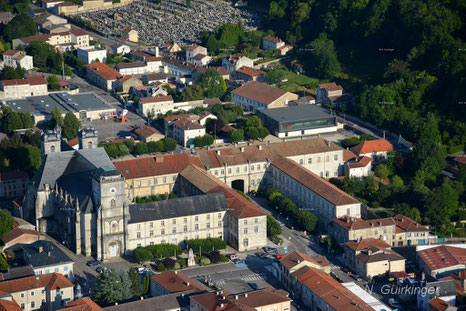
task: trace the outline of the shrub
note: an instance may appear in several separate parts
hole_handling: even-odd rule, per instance
[[[186,259],[180,259],[176,260],[176,262],[180,267],[181,268],[185,268],[186,266]]]
[[[160,272],[162,272],[166,270],[164,265],[163,263],[159,263],[157,267],[157,271]]]
[[[225,263],[225,262],[229,262],[229,259],[223,254],[221,254],[220,257],[220,262]]]
[[[188,243],[189,247],[193,249],[193,251],[199,255],[199,251],[202,252],[206,252],[224,249],[227,247],[226,242],[220,239],[216,238],[211,238],[207,239],[193,239],[188,241]]]
[[[175,267],[176,261],[174,259],[167,257],[162,260],[162,262],[164,265],[166,269],[173,269]]]
[[[138,248],[133,251],[133,255],[136,260],[140,263],[152,260],[154,259],[153,253],[149,250],[145,248]]]
[[[200,264],[204,266],[207,265],[209,265],[211,263],[210,259],[206,258],[202,258],[200,261]]]
[[[275,237],[281,234],[282,233],[282,229],[280,225],[272,216],[268,215],[267,216],[267,236],[270,237]]]
[[[216,263],[220,261],[220,255],[219,251],[213,251],[211,252],[207,255],[208,257],[212,263]]]
[[[181,268],[181,265],[177,262],[175,262],[174,265],[174,269],[177,270]]]

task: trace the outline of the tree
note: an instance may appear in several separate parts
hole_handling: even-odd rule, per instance
[[[417,222],[421,222],[421,215],[419,210],[410,206],[406,203],[402,203],[400,204],[395,204],[394,207],[394,211],[396,215],[400,214],[410,218]]]
[[[218,51],[219,47],[218,41],[217,40],[214,35],[210,35],[208,39],[206,44],[206,48],[207,48],[211,55],[216,55]]]
[[[121,271],[119,277],[120,275],[121,289],[121,295],[120,300],[126,300],[132,297],[133,297],[133,292],[132,281],[129,277],[129,275],[127,272]],[[129,268],[133,270],[135,269],[131,268]]]
[[[317,223],[317,217],[310,212],[299,208],[297,216],[297,221],[303,228],[305,230],[308,232],[312,232],[315,228]]]
[[[61,88],[59,81],[59,79],[54,75],[52,76],[50,76],[47,78],[48,88],[49,91],[59,91]]]
[[[199,83],[205,95],[209,98],[219,98],[223,96],[226,92],[227,88],[226,84],[223,78],[217,71],[213,70],[208,70],[204,73],[200,75]]]
[[[60,52],[57,52],[53,46],[45,42],[39,41],[29,43],[27,47],[27,54],[33,56],[34,60],[34,66],[45,72],[49,72],[55,74],[60,74],[62,70],[63,57]]]
[[[281,226],[280,225],[272,216],[268,215],[267,216],[267,236],[270,237],[275,237],[281,234],[282,232]]]
[[[278,68],[274,68],[267,72],[265,76],[265,79],[268,84],[275,85],[279,85],[285,76],[285,71],[282,71],[284,70]]]
[[[382,163],[377,166],[375,170],[375,175],[381,179],[385,179],[387,178],[389,174],[389,170],[387,166],[386,165]]]
[[[312,52],[308,58],[307,56],[307,63],[311,70],[313,70],[319,77],[328,78],[333,78],[340,70],[340,65],[338,61],[333,41],[328,39],[326,33],[321,33],[317,38],[308,45],[308,47]]]
[[[25,72],[27,71],[19,66],[16,67],[16,68],[9,66],[4,66],[2,73],[0,75],[0,79],[5,80],[17,79],[21,79],[25,78]]]
[[[0,209],[0,237],[12,230],[12,227],[14,223],[14,220],[10,213],[11,212],[6,209]]]
[[[34,127],[34,123],[32,119],[32,117],[30,113],[21,112],[20,111],[19,116],[22,122],[22,128],[25,129],[31,128]]]
[[[143,248],[138,248],[133,250],[133,255],[137,262],[142,263],[155,259],[153,254],[149,249]]]
[[[259,138],[262,140],[267,137],[270,133],[268,129],[262,126],[257,128],[259,129],[258,130]]]
[[[402,178],[397,175],[396,175],[392,177],[391,181],[391,185],[394,189],[398,190],[402,190],[404,186],[404,182],[403,182]]]
[[[112,304],[121,300],[122,296],[122,284],[120,276],[112,269],[105,271],[98,276],[97,279],[96,285],[92,293],[92,299],[96,301],[101,304],[107,305],[108,304]]]
[[[440,230],[444,226],[450,223],[452,216],[457,212],[459,195],[458,194],[453,186],[453,182],[446,178],[445,178],[441,186],[434,189],[426,199],[425,202],[426,207],[425,216],[429,223],[433,224],[435,226]]]
[[[202,147],[203,145],[202,136],[198,136],[194,138],[194,146],[197,147]]]
[[[109,157],[114,158],[116,158],[118,156],[119,152],[117,145],[113,143],[110,143],[103,145],[104,149]]]
[[[163,142],[159,141],[153,142],[155,141],[150,141],[152,142],[148,142],[147,145],[149,153],[151,153],[162,152],[164,147],[163,144]]]
[[[12,133],[15,129],[20,129],[24,126],[23,125],[20,117],[16,112],[12,111],[5,114],[7,115],[3,117],[3,127],[5,132],[8,133]]]
[[[202,142],[203,146],[209,146],[213,144],[214,142],[214,137],[212,135],[206,134],[202,137]]]
[[[5,27],[3,31],[3,36],[6,41],[11,41],[14,39],[22,37],[26,37],[34,35],[37,33],[37,27],[32,17],[26,14],[21,14],[14,17]]]
[[[246,125],[248,127],[254,127],[258,128],[258,127],[262,126],[262,123],[259,117],[254,115],[255,116],[252,116],[247,120]]]
[[[181,100],[183,101],[187,101],[202,100],[204,97],[204,93],[201,86],[197,84],[185,88],[182,92],[181,95]]]
[[[254,140],[258,138],[259,137],[259,133],[256,127],[247,127],[245,131],[245,135],[247,139],[252,140]]]
[[[141,278],[137,272],[136,271],[136,270],[131,267],[128,271],[128,276],[131,283],[131,296],[134,297],[138,297],[142,295],[143,294],[143,290],[141,286]]]
[[[118,156],[121,157],[128,155],[130,152],[127,146],[123,143],[119,143],[116,145],[118,149]]]
[[[63,135],[66,139],[70,140],[75,138],[81,125],[81,123],[72,111],[66,113],[63,123]]]
[[[236,142],[243,141],[244,139],[244,135],[242,130],[237,130],[233,129],[231,130],[230,130],[228,134],[231,141],[232,142]]]
[[[148,153],[148,148],[146,143],[144,142],[140,142],[136,144],[135,149],[136,154],[140,155]]]
[[[51,116],[50,123],[49,123],[51,128],[55,128],[57,125],[61,127],[63,126],[63,119],[61,110],[57,107],[54,107],[51,112]]]
[[[174,151],[176,148],[177,144],[176,140],[173,139],[169,137],[165,137],[165,138],[161,140],[163,142],[164,148],[164,152]]]

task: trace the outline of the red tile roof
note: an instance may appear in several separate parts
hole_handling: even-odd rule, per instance
[[[303,274],[298,276],[298,281],[301,283],[317,296],[324,301],[334,310],[357,311],[369,311],[374,309],[352,292],[325,272],[315,269],[311,269]]]
[[[405,258],[400,255],[394,251],[388,248],[371,245],[363,249],[357,256],[356,254],[357,259],[365,263],[371,263],[383,261],[405,261]]]
[[[361,143],[351,148],[351,150],[355,153],[359,155],[368,154],[376,152],[381,152],[385,151],[394,150],[394,148],[392,144],[386,140],[384,139],[380,139],[382,140],[374,140],[361,142]]]
[[[366,238],[368,239],[363,239],[359,241],[352,241],[345,243],[345,245],[354,251],[360,251],[369,247],[370,246],[376,246],[382,248],[390,248],[390,245],[384,241],[379,239],[371,238]]]
[[[73,138],[75,139],[72,139],[68,141],[67,140],[68,145],[72,146],[70,147],[77,146],[79,143],[79,139],[77,138]]]
[[[68,303],[66,308],[62,309],[59,310],[61,311],[104,311],[104,309],[102,308],[89,298],[82,298]]]
[[[218,179],[208,173],[200,167],[193,165],[189,165],[179,174],[184,178],[204,193],[217,193],[221,192],[225,195],[230,214],[237,218],[245,218],[262,216],[266,215],[261,209],[233,189],[229,187]]]
[[[353,159],[357,158],[357,157],[354,153],[347,149],[345,149],[343,153],[343,155],[344,159],[343,159],[345,162],[350,160]]]
[[[44,41],[44,42],[48,40],[51,36],[52,35],[46,34],[41,34],[37,35],[31,36],[19,38],[23,43],[27,44],[33,42],[40,41]]]
[[[456,162],[460,163],[464,165],[466,165],[466,155],[461,155],[454,158],[455,163]]]
[[[261,162],[265,162],[268,160],[272,161],[281,157],[288,157],[308,154],[329,152],[342,150],[342,148],[322,138],[313,138],[296,141],[292,141],[273,143],[269,145],[264,144],[258,145],[252,145],[248,146],[245,144],[241,146],[221,149],[221,154],[219,155],[215,150],[200,150],[199,153],[201,160],[205,167],[213,168],[216,167],[221,167],[225,164],[229,166],[234,165],[247,164],[249,160],[250,163]]]
[[[189,118],[193,119],[197,117],[198,116],[192,113],[188,113],[186,114],[180,114],[168,116],[163,119],[167,122],[169,122],[185,118]]]
[[[190,278],[182,272],[178,271],[167,271],[160,274],[157,274],[151,277],[151,279],[170,293],[174,293],[186,291],[190,290],[195,289],[203,290],[203,287],[196,281]]]
[[[19,85],[27,85],[25,84],[34,85],[45,85],[47,84],[47,80],[42,76],[30,76],[24,79],[19,79],[3,80],[1,81],[4,86]]]
[[[287,92],[275,87],[270,86],[266,84],[260,83],[255,81],[251,81],[232,91],[231,93],[236,95],[242,97],[261,103],[267,106],[287,93]]]
[[[395,220],[397,226],[401,231],[399,232],[428,232],[429,230],[428,228],[407,217],[403,215],[396,215],[396,216],[392,218]]]
[[[143,178],[144,177],[179,173],[189,164],[194,164],[202,167],[202,165],[198,157],[193,157],[187,154],[176,154],[172,155],[166,155],[154,157],[148,157],[114,162],[114,165],[119,172],[127,179]]]
[[[436,246],[426,249],[417,252],[418,257],[423,261],[428,268],[432,271],[443,269],[460,265],[466,265],[466,249],[447,245],[442,245],[440,246]]]
[[[188,118],[183,118],[174,122],[173,125],[185,131],[187,130],[204,129],[204,127],[196,121]]]
[[[26,172],[17,170],[18,171],[12,171],[0,172],[0,182],[11,180],[22,179],[29,179],[29,177],[27,173]]]
[[[243,66],[237,70],[235,71],[237,72],[251,77],[264,76],[265,74],[265,72],[247,66]]]
[[[51,273],[47,274],[32,276],[23,278],[0,282],[0,291],[8,293],[15,293],[33,289],[42,288],[46,288],[50,290],[65,288],[73,287],[73,284],[63,275],[59,273]]]
[[[1,241],[2,240],[4,244],[6,244],[23,235],[28,235],[36,237],[39,239],[39,234],[37,231],[26,229],[19,228],[17,227],[8,232],[1,237]]]
[[[337,83],[332,82],[332,83],[321,84],[320,83],[319,88],[328,90],[329,91],[334,91],[343,90],[341,86],[336,84]]]
[[[366,156],[362,156],[364,157],[359,157],[356,162],[348,163],[349,168],[358,168],[365,167],[371,163],[371,158]]]
[[[162,96],[148,97],[140,98],[140,100],[143,104],[152,103],[164,102],[169,101],[173,102],[173,99],[171,95],[165,95],[167,96]]]
[[[73,29],[69,32],[72,34],[76,36],[80,36],[89,35],[89,33],[82,29]]]
[[[263,39],[274,43],[278,43],[283,42],[280,38],[271,36],[267,36],[263,37]]]
[[[122,83],[123,83],[127,81],[132,78],[134,77],[131,75],[126,75],[121,78],[117,80]]]
[[[134,132],[141,136],[145,138],[149,137],[154,134],[164,135],[153,127],[146,126],[142,126],[134,129]]]
[[[117,80],[123,77],[119,72],[114,69],[103,63],[98,62],[94,62],[85,66],[87,67],[87,68],[95,73],[105,80]]]
[[[446,311],[449,307],[453,307],[453,305],[440,298],[434,298],[429,301],[429,310],[432,311]]]
[[[331,203],[337,206],[342,205],[359,203],[359,201],[329,182],[307,169],[301,166],[292,160],[282,157],[281,159],[277,159],[272,162],[272,165],[317,194]]]
[[[325,257],[311,257],[306,254],[301,253],[296,251],[293,251],[281,259],[280,258],[280,263],[284,266],[289,270],[291,269],[298,264],[304,261],[307,261],[311,263],[322,267],[326,267],[330,265]]]
[[[23,310],[14,300],[12,301],[7,300],[3,299],[0,299],[0,311],[23,311]]]
[[[365,229],[373,227],[392,226],[397,225],[392,217],[387,218],[383,218],[368,220],[364,220],[360,218],[352,217],[346,215],[339,218],[334,218],[333,223],[342,227],[346,230],[358,230]]]

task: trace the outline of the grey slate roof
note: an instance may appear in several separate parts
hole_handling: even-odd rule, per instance
[[[128,311],[151,310],[175,310],[179,309],[184,310],[189,310],[190,302],[190,296],[198,294],[199,292],[195,290],[190,290],[192,291],[183,292],[183,296],[179,293],[170,294],[166,295],[153,297],[141,300],[134,301],[120,304],[112,306],[105,307],[104,310],[109,311]]]
[[[435,296],[440,298],[446,296],[455,296],[456,294],[456,288],[453,280],[451,279],[449,280],[448,280],[433,282],[426,283],[426,288],[435,288],[435,292],[434,290],[427,290],[428,295],[432,298]]]
[[[99,169],[105,168],[103,175],[111,172],[118,173],[110,159],[103,148],[94,148],[92,149],[85,149],[51,153],[47,155],[42,165],[34,177],[32,182],[39,192],[45,189],[45,184],[49,184],[51,189],[54,189],[56,182],[64,190],[74,198],[79,198],[80,208],[83,212],[88,213],[93,206],[91,198],[91,174],[99,172]]]
[[[225,197],[223,193],[213,193],[215,194],[210,194],[179,198],[140,204],[132,205],[129,206],[130,219],[128,223],[135,223],[153,220],[165,219],[202,214],[225,211],[228,209]]]
[[[287,122],[311,120],[333,117],[326,109],[315,105],[307,104],[306,105],[302,105],[285,107],[281,108],[265,109],[259,109],[261,113],[278,122]]]
[[[9,249],[13,250],[15,253],[22,252],[25,254],[26,259],[26,263],[30,264],[33,268],[37,268],[60,264],[70,263],[74,262],[70,257],[66,255],[63,251],[53,244],[52,242],[43,240],[39,240],[35,242],[30,244],[17,244],[10,248]],[[40,247],[43,247],[41,252]]]

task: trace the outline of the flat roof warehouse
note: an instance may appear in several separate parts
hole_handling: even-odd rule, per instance
[[[73,95],[66,93],[55,93],[44,96],[32,96],[24,99],[10,100],[5,101],[4,104],[10,107],[17,112],[28,112],[32,114],[36,123],[46,118],[56,106],[65,114],[68,112],[78,113],[82,111],[106,112],[114,110],[113,108],[97,95],[94,93],[85,93]]]
[[[320,107],[314,105],[310,105],[291,106],[282,108],[266,109],[259,109],[260,112],[270,118],[278,122],[293,122],[309,120],[320,119],[324,118],[335,117],[326,110]]]

